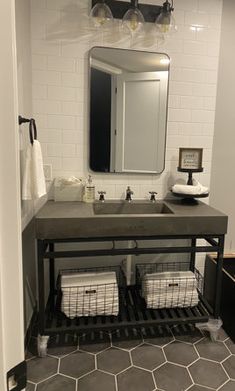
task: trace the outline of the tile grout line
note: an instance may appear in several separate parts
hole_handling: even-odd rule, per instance
[[[117,375],[114,376],[115,382],[115,387],[116,391],[118,391],[118,384]]]
[[[188,369],[194,364],[198,362],[199,361],[201,357],[199,356],[198,358],[186,366],[184,366]]]
[[[203,387],[209,390],[210,391],[216,391],[216,389],[208,387],[204,385]],[[197,383],[194,384],[200,387],[200,386],[202,386]]]
[[[61,373],[59,373],[60,376],[65,377],[72,380],[76,380],[77,378],[71,376]]]
[[[91,374],[97,370],[95,369],[92,370],[76,378],[78,380],[79,380],[90,374]]]
[[[116,374],[114,375],[117,376],[118,376],[131,368],[135,366],[131,365],[126,368],[122,370]],[[109,373],[104,371],[104,373],[111,374]],[[101,371],[103,371],[102,369]]]
[[[221,388],[225,386],[230,380],[231,382],[231,378],[229,377],[228,377],[227,381],[217,388],[217,391],[221,390]]]
[[[192,385],[196,384],[195,383],[193,378],[187,366],[186,369],[186,370],[192,382]]]

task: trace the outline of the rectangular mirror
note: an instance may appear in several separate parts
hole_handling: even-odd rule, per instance
[[[90,52],[90,169],[96,172],[119,173],[139,173],[158,174],[164,170],[167,117],[168,87],[170,58],[165,54],[122,49],[114,49],[105,47],[93,47]]]

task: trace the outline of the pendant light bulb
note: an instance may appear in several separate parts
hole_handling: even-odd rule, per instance
[[[139,9],[138,8],[138,0],[135,0],[131,2],[131,7],[125,14],[122,21],[123,27],[127,28],[132,35],[136,33],[137,32],[141,31],[145,22],[143,15]]]
[[[99,3],[95,4],[90,13],[90,17],[91,17],[93,22],[96,27],[101,27],[113,21],[113,16],[111,11],[108,5],[106,3],[105,5],[105,0],[101,0]]]
[[[172,14],[173,10],[174,10],[173,5],[173,0],[171,5],[168,0],[166,0],[163,4],[161,11],[156,20],[156,26],[158,33],[166,35],[171,34],[177,31],[175,20]]]

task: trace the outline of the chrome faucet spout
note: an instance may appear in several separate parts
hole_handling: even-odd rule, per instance
[[[126,196],[125,200],[129,202],[133,201],[132,200],[132,196],[134,193],[130,188],[130,186],[128,186],[126,190]]]

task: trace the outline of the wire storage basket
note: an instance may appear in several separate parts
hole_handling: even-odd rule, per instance
[[[97,316],[99,315],[110,316],[112,315],[117,316],[119,312],[119,306],[120,290],[125,287],[125,276],[120,266],[108,266],[106,267],[98,267],[60,270],[59,273],[57,282],[59,295],[60,309],[68,318],[73,319],[77,317]]]
[[[177,307],[181,308],[188,307],[193,307],[199,304],[199,293],[202,293],[203,282],[203,278],[199,271],[195,268],[193,272],[189,270],[189,262],[166,262],[164,263],[156,263],[136,264],[136,280],[137,284],[141,290],[141,295],[145,300],[147,308],[173,308]]]

